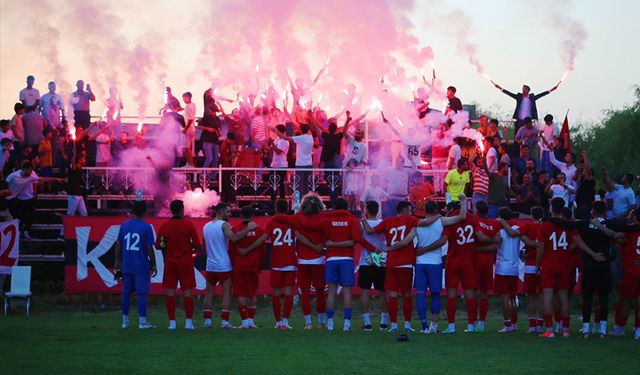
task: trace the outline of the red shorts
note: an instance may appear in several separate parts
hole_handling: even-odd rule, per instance
[[[635,299],[640,297],[640,274],[623,274],[620,286],[620,294],[623,298],[628,299]]]
[[[166,262],[164,265],[163,280],[162,284],[164,288],[171,289],[177,289],[178,281],[180,285],[180,289],[185,290],[189,290],[196,287],[194,267],[193,263],[188,263]]]
[[[207,271],[205,275],[207,282],[215,286],[219,283],[219,284],[223,284],[224,282],[232,277],[232,273],[231,271],[223,272],[213,272]]]
[[[540,283],[542,289],[568,290],[570,286],[570,272],[552,272],[546,273],[543,271],[540,276]]]
[[[272,288],[279,288],[294,287],[295,283],[296,270],[288,271],[270,270],[270,283]]]
[[[445,284],[447,289],[457,289],[459,284],[462,283],[462,288],[466,290],[471,289],[477,289],[477,278],[474,266],[471,264],[458,267],[445,267]]]
[[[476,263],[475,267],[477,279],[477,289],[482,292],[487,292],[493,288],[494,282],[494,265],[490,263]]]
[[[385,291],[390,292],[397,292],[404,293],[412,291],[413,277],[413,268],[398,268],[394,267],[386,269],[384,286]]]
[[[519,281],[518,276],[496,275],[495,278],[495,282],[493,290],[496,294],[503,295],[516,296],[518,289],[518,283]]]
[[[530,295],[541,294],[541,288],[540,279],[539,275],[535,274],[525,274],[524,277],[524,290],[526,294]]]
[[[317,265],[299,264],[297,267],[297,286],[302,289],[309,288],[313,285],[314,289],[324,289],[325,285],[324,276],[324,265]]]
[[[250,298],[256,295],[259,282],[259,271],[239,271],[233,270],[233,279],[232,292],[233,296],[238,297],[246,297]]]

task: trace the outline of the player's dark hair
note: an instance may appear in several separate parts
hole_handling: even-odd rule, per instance
[[[337,198],[334,204],[334,208],[337,210],[346,210],[348,207],[348,202],[343,198]]]
[[[225,202],[221,202],[214,206],[213,208],[216,213],[221,212],[225,210],[231,206],[227,203]]]
[[[634,209],[631,213],[631,217],[634,218],[636,222],[639,222],[640,220],[640,209]]]
[[[279,124],[276,126],[276,130],[282,133],[286,133],[286,126],[282,124]]]
[[[496,125],[497,126],[499,125],[499,121],[496,119],[491,119],[489,122],[489,124],[493,124],[492,123]]]
[[[379,210],[379,204],[375,201],[371,201],[371,200],[366,202],[366,212],[371,215],[377,215]]]
[[[562,212],[565,206],[565,202],[564,198],[556,197],[551,200],[551,209],[554,214],[558,215],[562,214]]]
[[[325,207],[320,198],[316,193],[310,192],[303,197],[300,209],[302,213],[309,216],[318,214],[323,211]]]
[[[573,211],[569,208],[568,207],[564,207],[562,211],[562,216],[567,220],[571,220],[573,217]]]
[[[15,113],[17,113],[24,109],[25,108],[23,103],[15,103],[14,108]]]
[[[438,207],[437,203],[431,200],[427,200],[424,205],[424,209],[426,213],[431,215],[436,213],[438,209]]]
[[[309,131],[309,125],[307,124],[301,124],[300,126],[300,130],[302,134],[307,134]]]
[[[532,118],[530,117],[525,117],[523,121],[524,124],[531,124],[532,122]]]
[[[632,184],[634,180],[635,179],[633,174],[627,173],[623,175],[626,177],[626,178],[629,184]]]
[[[276,213],[286,214],[288,212],[289,206],[288,201],[283,199],[280,199],[276,201],[275,206]]]
[[[524,84],[523,87],[523,88],[527,88],[526,89],[530,90],[530,87],[528,85]]]
[[[143,201],[135,201],[132,206],[132,212],[133,212],[135,216],[142,216],[146,213],[147,209],[146,203]]]
[[[190,92],[186,92],[181,96],[185,97],[192,98],[192,93]]]
[[[398,203],[396,207],[396,213],[398,213],[398,214],[402,212],[407,208],[409,208],[411,207],[411,203],[408,201],[404,200],[399,202]]]
[[[249,206],[243,206],[241,210],[241,217],[246,220],[250,219],[254,217],[254,211],[253,207]]]
[[[458,91],[457,90],[454,86],[451,86],[447,87],[447,90],[451,90],[454,94]]]
[[[511,219],[513,215],[511,209],[508,207],[504,206],[499,208],[499,217],[505,220],[509,220]]]
[[[594,214],[601,216],[605,216],[606,215],[607,207],[606,203],[602,201],[597,201],[593,203],[593,210]]]
[[[33,165],[31,161],[29,160],[24,160],[21,164],[21,169],[33,169]]]
[[[461,167],[465,164],[463,163],[467,163],[469,161],[465,158],[461,158],[459,159],[457,165],[459,169]]]
[[[548,115],[545,115],[544,119],[545,123],[549,123],[553,122],[553,116],[550,114],[546,114]]]
[[[478,201],[475,207],[478,214],[482,216],[486,216],[488,213],[488,205],[487,203],[483,201]]]
[[[10,121],[5,119],[1,119],[3,120],[0,120],[0,127],[2,127],[6,125],[10,125]]]
[[[335,122],[331,122],[328,127],[329,133],[335,133],[337,130],[337,124]]]
[[[184,209],[184,204],[182,200],[172,200],[170,204],[170,209],[171,213],[175,216],[178,216]]]
[[[233,141],[234,140],[236,139],[236,134],[233,132],[228,132],[227,134],[227,138]]]
[[[540,220],[544,215],[544,209],[540,206],[535,206],[531,208],[530,212],[532,217],[536,220]]]

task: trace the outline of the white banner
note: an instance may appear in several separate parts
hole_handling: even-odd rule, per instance
[[[19,255],[19,233],[18,229],[19,225],[19,220],[14,220],[9,222],[0,222],[0,274],[10,275],[12,267],[17,266]]]

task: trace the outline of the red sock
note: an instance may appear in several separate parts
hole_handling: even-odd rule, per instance
[[[397,297],[388,297],[388,305],[390,318],[390,322],[393,323],[397,323],[398,313],[398,304]]]
[[[248,317],[249,319],[253,319],[255,317],[257,309],[255,306],[249,306],[248,308],[247,306]]]
[[[636,311],[635,322],[634,326],[635,328],[640,327],[640,312],[639,314],[637,310]]]
[[[289,296],[284,296],[284,308],[283,315],[285,319],[289,319],[292,310],[293,304],[293,296],[291,295],[287,295]]]
[[[456,315],[456,309],[457,299],[455,298],[448,298],[447,301],[447,313],[448,323],[451,324],[455,323]]]
[[[203,311],[203,315],[204,319],[211,319],[212,317],[212,311],[208,309]]]
[[[545,320],[543,319],[537,319],[537,326],[539,327],[543,327],[545,322]]]
[[[412,299],[409,295],[409,297],[404,297],[403,300],[403,307],[404,321],[406,322],[411,322],[413,304],[412,303]]]
[[[317,288],[316,293],[316,303],[317,313],[320,314],[324,314],[326,311],[326,298],[325,294],[324,285],[323,288],[318,290]]]
[[[166,296],[165,298],[166,308],[168,315],[169,320],[175,320],[176,308],[176,296]]]
[[[553,328],[553,324],[552,315],[550,314],[546,314],[542,317],[544,317],[544,320],[546,328]]]
[[[537,325],[537,319],[535,318],[529,318],[529,327],[531,328],[535,328]]]
[[[564,316],[566,317],[562,317],[562,325],[564,329],[568,329],[570,326],[570,317],[568,316]]]
[[[504,321],[504,326],[507,327],[511,327],[512,325],[512,321],[510,320],[504,320],[503,323]]]
[[[272,296],[272,307],[275,321],[278,322],[282,321],[281,316],[281,297],[279,296]],[[304,312],[304,308],[303,306],[303,310]]]
[[[556,323],[558,323],[562,321],[562,318],[559,312],[555,312],[554,315],[554,319]]]
[[[248,318],[247,307],[246,305],[238,305],[238,309],[242,320],[244,321]]]
[[[311,315],[311,308],[310,295],[308,290],[303,290],[301,296],[301,303],[303,315]],[[278,306],[280,304],[279,300],[278,302]]]
[[[194,301],[193,297],[189,297],[185,296],[183,298],[183,304],[185,312],[185,315],[186,319],[191,319],[193,318],[194,310]]]
[[[467,308],[468,320],[468,324],[474,324],[476,320],[476,316],[478,309],[477,303],[477,299],[475,298],[471,298],[467,300],[466,304]]]
[[[226,310],[222,310],[221,313],[221,320],[226,321],[228,321],[230,317],[230,311]]]
[[[481,298],[479,301],[479,320],[482,321],[486,321],[486,319],[488,311],[489,304],[488,303],[488,298]]]
[[[518,322],[518,312],[515,307],[516,306],[513,306],[511,316],[511,320],[513,324],[517,324]]]

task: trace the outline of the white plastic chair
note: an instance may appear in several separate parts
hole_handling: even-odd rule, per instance
[[[11,290],[5,293],[4,310],[4,314],[7,315],[7,311],[10,304],[10,298],[26,298],[26,309],[27,315],[29,317],[31,301],[30,281],[31,273],[31,266],[17,266],[12,268],[11,286]]]

